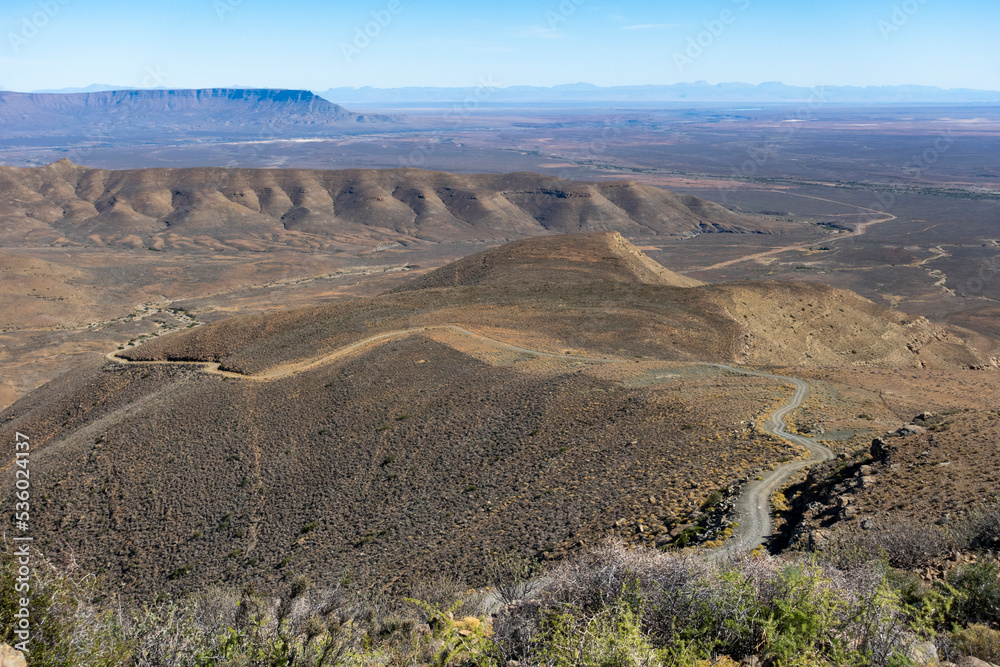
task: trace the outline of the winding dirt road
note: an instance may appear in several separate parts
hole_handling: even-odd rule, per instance
[[[368,346],[434,330],[449,330],[480,341],[500,349],[537,356],[595,363],[619,363],[625,361],[621,359],[600,358],[540,351],[521,347],[481,335],[456,325],[435,325],[424,327],[419,327],[382,333],[345,346],[315,359],[277,366],[259,374],[246,374],[222,370],[219,362],[156,360],[158,361],[135,361],[122,358],[117,355],[125,350],[117,350],[107,354],[106,358],[121,365],[165,365],[200,366],[203,373],[237,379],[268,382],[278,380],[334,362]]]
[[[798,471],[814,463],[833,458],[833,452],[809,438],[788,432],[784,420],[787,415],[802,405],[809,394],[809,386],[804,380],[714,363],[702,364],[734,373],[774,379],[795,386],[795,393],[788,402],[773,412],[762,428],[766,432],[804,448],[813,455],[810,459],[801,459],[782,465],[745,487],[736,502],[738,526],[733,538],[709,554],[709,558],[715,560],[751,550],[762,544],[771,533],[773,526],[770,508],[770,498],[774,491]],[[250,375],[221,370],[218,362],[160,361],[130,361],[117,356],[120,351],[110,352],[106,358],[116,363],[126,365],[146,365],[150,364],[200,366],[203,373],[237,379],[261,382],[273,381],[311,370],[340,359],[369,346],[433,330],[448,330],[477,340],[497,348],[535,356],[593,363],[629,363],[624,359],[603,358],[541,351],[514,345],[485,336],[456,325],[436,325],[386,332],[349,344],[319,358],[275,367],[257,375]]]
[[[732,556],[755,548],[771,535],[773,528],[770,499],[774,492],[795,473],[815,463],[832,459],[834,455],[833,451],[810,438],[786,431],[785,417],[803,404],[809,394],[809,386],[804,380],[757,371],[742,369],[722,364],[708,364],[718,368],[745,375],[751,375],[774,379],[794,385],[795,393],[787,403],[773,412],[762,428],[765,432],[803,447],[813,455],[810,459],[801,459],[784,464],[745,486],[742,493],[736,502],[736,509],[738,526],[733,537],[722,546],[710,553],[709,558],[715,560]]]

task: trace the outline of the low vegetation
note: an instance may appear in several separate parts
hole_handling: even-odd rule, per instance
[[[708,369],[663,368],[648,362],[596,367],[562,361],[494,365],[422,335],[363,350],[350,359],[272,383],[220,381],[186,367],[109,367],[53,398],[43,410],[17,417],[2,427],[39,435],[38,448],[65,441],[31,471],[39,498],[34,517],[39,536],[61,536],[44,548],[56,560],[72,555],[83,568],[115,579],[127,596],[153,589],[173,594],[252,581],[265,588],[298,572],[324,587],[342,569],[360,581],[397,580],[400,593],[408,582],[435,575],[442,562],[474,585],[486,584],[485,554],[499,549],[541,559],[557,558],[595,544],[611,533],[631,541],[664,545],[677,527],[691,523],[709,494],[730,480],[752,476],[795,451],[743,421],[750,415],[764,415],[785,399],[785,387],[767,380],[725,376]]]
[[[523,560],[495,553],[490,564],[496,588],[473,592],[446,578],[422,582],[400,597],[352,588],[347,580],[329,588],[313,587],[305,577],[294,577],[268,595],[249,586],[238,592],[219,588],[145,604],[124,604],[95,578],[45,564],[37,570],[31,604],[34,631],[31,665],[239,666],[316,665],[674,665],[690,667],[759,661],[774,666],[848,665],[905,667],[920,653],[937,652],[941,659],[956,660],[963,656],[996,661],[1000,647],[1000,566],[986,551],[975,564],[955,567],[943,580],[928,585],[909,572],[892,568],[883,560],[865,561],[844,569],[814,558],[749,557],[714,566],[694,554],[666,553],[610,541],[543,571]],[[0,608],[7,619],[16,609],[14,563],[5,555],[0,573]],[[0,641],[14,644],[11,630],[4,628]]]

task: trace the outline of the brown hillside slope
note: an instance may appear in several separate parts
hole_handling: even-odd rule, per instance
[[[120,246],[155,249],[248,248],[277,243],[295,247],[327,247],[332,240],[344,244],[428,241],[503,241],[542,234],[613,231],[634,235],[677,235],[694,232],[766,232],[759,223],[713,203],[632,182],[578,183],[536,174],[458,175],[412,169],[323,171],[202,168],[109,171],[82,167],[65,160],[43,167],[27,169],[0,167],[0,242],[7,246],[48,245]]]
[[[880,306],[853,292],[815,283],[780,283],[766,280],[710,286],[705,289],[713,294],[713,301],[744,326],[744,343],[739,362],[754,365],[845,366],[879,366],[891,368],[996,368],[996,361],[989,358],[989,351],[971,347],[966,340],[951,330],[920,317],[915,317]]]
[[[814,283],[753,282],[679,288],[687,279],[665,270],[614,233],[541,237],[512,243],[456,262],[413,281],[406,289],[374,298],[232,319],[151,342],[123,353],[133,360],[197,360],[219,362],[227,369],[251,374],[284,364],[313,360],[353,341],[382,332],[425,326],[456,324],[558,352],[570,347],[626,357],[638,355],[678,361],[700,360],[773,366],[806,365],[909,367],[990,367],[991,361],[943,327],[880,306],[849,291]]]
[[[217,582],[237,586],[252,581],[268,587],[299,573],[324,586],[349,575],[360,584],[452,572],[478,580],[489,550],[556,555],[584,543],[593,544],[612,530],[646,541],[665,534],[677,518],[694,510],[714,488],[790,454],[787,447],[752,434],[733,435],[742,419],[766,410],[781,392],[771,382],[715,375],[652,387],[633,386],[595,375],[593,367],[570,362],[520,360],[512,354],[492,364],[420,334],[366,349],[341,361],[268,383],[219,378],[187,367],[106,365],[53,382],[0,415],[0,437],[22,432],[32,437],[33,535],[58,537],[44,548],[55,559],[72,553],[82,568],[104,572],[130,594],[199,589]],[[9,450],[0,461],[3,484],[11,473]],[[719,392],[731,392],[736,399],[717,406]]]
[[[32,488],[40,502],[34,516],[36,534],[60,535],[50,550],[73,554],[88,571],[103,570],[130,591],[199,589],[217,582],[270,584],[301,572],[325,584],[350,573],[368,581],[421,576],[446,569],[476,578],[491,548],[554,557],[613,532],[646,542],[662,538],[715,489],[791,454],[790,448],[762,437],[745,424],[767,413],[787,394],[768,379],[730,376],[690,361],[785,364],[805,357],[807,364],[918,367],[923,363],[952,368],[977,354],[926,321],[916,324],[847,292],[813,284],[756,283],[691,287],[628,282],[612,268],[634,255],[618,244],[619,257],[600,271],[551,270],[544,282],[431,288],[231,320],[168,335],[122,353],[132,360],[200,359],[220,362],[233,372],[273,375],[268,381],[205,373],[197,366],[172,363],[96,364],[48,384],[0,414],[0,437],[12,442],[15,430],[32,437]],[[572,258],[592,246],[615,247],[617,236],[571,238],[545,237],[523,257],[537,271],[539,253]],[[555,354],[547,359],[440,327],[451,323],[504,342]],[[401,329],[409,333],[335,355],[350,344]],[[0,482],[12,488],[10,450],[0,458]],[[617,363],[586,364],[579,355],[621,359]],[[916,329],[931,334],[929,342],[914,342]]]
[[[414,280],[401,287],[396,291],[410,291],[430,288],[481,285],[501,286],[522,283],[540,283],[554,280],[567,281],[608,280],[679,287],[693,287],[703,283],[667,270],[640,251],[618,233],[594,233],[546,238],[529,238],[469,256]]]

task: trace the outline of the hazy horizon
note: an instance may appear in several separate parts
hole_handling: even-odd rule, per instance
[[[667,85],[691,81],[760,83],[778,81],[790,86],[881,86],[914,85],[1000,91],[1000,52],[993,47],[1000,6],[981,0],[966,0],[945,6],[921,0],[847,1],[841,3],[806,6],[786,0],[764,4],[754,0],[717,0],[707,3],[683,2],[671,7],[645,0],[629,3],[601,3],[590,0],[513,1],[502,6],[471,6],[440,0],[410,6],[409,0],[375,0],[340,8],[310,0],[283,7],[235,0],[181,0],[168,6],[141,6],[119,0],[13,0],[0,9],[0,89],[23,92],[88,86],[95,83],[132,88],[156,87],[177,88],[240,87],[322,90],[334,87],[470,87],[488,81],[493,87],[564,85],[584,80],[598,86]]]
[[[592,88],[598,90],[612,90],[618,88],[645,88],[676,86],[684,86],[713,88],[731,86],[762,87],[771,85],[795,88],[813,88],[817,89],[842,87],[847,88],[871,89],[886,88],[924,88],[948,91],[1000,92],[1000,89],[978,89],[954,87],[949,88],[912,83],[864,86],[848,84],[829,85],[821,83],[811,87],[795,86],[779,81],[767,81],[759,83],[750,83],[743,81],[702,81],[683,81],[672,84],[639,83],[641,84],[602,86],[585,81],[577,81],[541,86],[517,83],[493,86],[492,82],[484,81],[476,85],[464,86],[409,86],[387,87],[366,85],[362,86],[331,86],[323,89],[317,88],[308,89],[285,86],[213,85],[195,87],[149,86],[132,86],[101,83],[92,83],[81,86],[68,86],[60,89],[38,88],[28,90],[0,89],[7,92],[14,92],[38,94],[68,94],[78,92],[98,92],[124,90],[172,90],[217,89],[306,90],[318,94],[324,90],[343,88],[385,90],[400,90],[410,88],[449,90],[460,90],[488,84],[498,90],[526,88],[536,88],[544,90]]]

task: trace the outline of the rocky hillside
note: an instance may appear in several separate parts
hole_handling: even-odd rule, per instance
[[[614,231],[630,235],[679,235],[694,232],[766,232],[759,222],[707,201],[632,182],[582,183],[527,173],[499,175],[460,175],[411,169],[322,171],[204,168],[107,171],[82,167],[65,160],[44,167],[31,169],[0,167],[0,241],[5,245],[119,246],[160,250],[215,249],[255,250],[275,247],[330,249],[330,245],[476,241],[496,242],[543,234]]]
[[[53,552],[72,554],[89,571],[101,571],[128,590],[189,590],[217,583],[274,585],[297,572],[329,584],[343,576],[393,583],[443,570],[479,579],[490,549],[554,559],[614,534],[634,542],[666,544],[714,491],[795,454],[791,448],[747,426],[788,396],[786,389],[769,380],[728,374],[698,362],[893,367],[958,366],[978,353],[951,338],[962,359],[916,343],[912,323],[853,294],[820,285],[760,283],[684,286],[615,233],[539,237],[445,267],[438,276],[460,278],[454,286],[431,286],[314,307],[235,318],[166,335],[92,363],[40,388],[0,414],[0,438],[13,443],[16,431],[31,437],[34,524],[39,534],[60,535]],[[9,449],[0,481],[13,488]],[[947,332],[922,322],[918,328],[943,339]]]
[[[780,540],[800,548],[827,549],[884,550],[893,566],[922,571],[927,579],[940,578],[942,572],[962,559],[960,552],[1000,548],[1000,498],[996,472],[1000,463],[1000,452],[996,445],[1000,432],[1000,412],[968,409],[937,413],[926,411],[915,416],[911,423],[874,439],[870,449],[815,468],[802,480],[788,489],[789,509],[782,514],[785,523]]]

